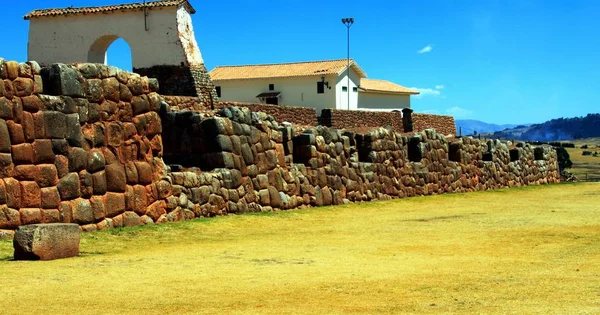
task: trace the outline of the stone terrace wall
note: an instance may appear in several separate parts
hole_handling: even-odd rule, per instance
[[[456,126],[454,118],[451,116],[436,115],[426,114],[413,113],[412,116],[413,123],[413,127],[415,131],[419,131],[431,128],[435,129],[439,132],[445,135],[456,135]]]
[[[155,213],[149,213],[148,205],[164,196],[158,194],[157,183],[166,173],[162,159],[161,121],[158,112],[165,105],[157,92],[158,82],[103,65],[83,64],[72,66],[57,64],[41,69],[35,62],[21,63],[0,61],[0,133],[0,229],[12,229],[24,224],[59,222],[75,222],[90,230],[111,226],[134,225],[159,219]]]
[[[383,129],[361,134],[318,126],[297,134],[293,127],[280,125],[272,115],[236,108],[220,109],[214,117],[192,111],[173,111],[157,92],[156,81],[101,65],[85,64],[73,66],[55,65],[41,70],[34,62],[23,64],[1,61],[0,66],[0,195],[0,229],[14,229],[20,225],[42,222],[76,222],[86,231],[115,227],[176,221],[226,214],[288,209],[453,192],[464,192],[514,186],[554,183],[559,181],[556,153],[552,148],[461,138],[449,143],[444,136],[429,129],[411,137]],[[167,161],[172,166],[164,166],[163,151]]]
[[[404,130],[401,112],[382,112],[368,111],[346,110],[323,109],[321,116],[322,124],[326,126],[341,129],[347,129],[367,127],[375,128],[384,127],[388,127],[397,132],[403,132]]]

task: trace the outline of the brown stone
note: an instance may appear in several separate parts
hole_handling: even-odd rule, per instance
[[[94,220],[97,221],[102,219],[106,217],[106,213],[104,201],[104,197],[100,196],[93,196],[90,200],[90,202],[92,209]]]
[[[97,172],[92,175],[93,185],[93,194],[96,195],[104,195],[107,191],[107,184],[106,175],[105,171],[99,171],[101,172]]]
[[[20,214],[17,210],[9,208],[5,205],[0,205],[0,229],[13,229],[18,227],[21,223]]]
[[[68,223],[73,222],[73,208],[71,202],[61,202],[58,209],[59,210],[61,222],[63,222]]]
[[[21,187],[20,182],[13,178],[5,178],[3,179],[6,191],[6,203],[9,208],[20,209],[22,204],[21,201]]]
[[[128,184],[133,185],[137,184],[139,179],[139,176],[134,162],[127,162],[129,163],[125,164],[125,169],[127,181]]]
[[[62,155],[56,155],[54,165],[55,163],[56,170],[57,168],[58,177],[61,178],[65,176],[69,173],[69,162],[67,157]]]
[[[41,207],[41,194],[40,189],[36,182],[32,181],[20,181],[21,189],[22,207],[33,208],[37,208]]]
[[[12,145],[20,144],[26,141],[25,140],[25,139],[22,125],[18,124],[13,121],[8,121],[7,124],[10,136],[10,141]]]
[[[12,175],[14,167],[11,154],[7,153],[0,153],[0,178],[3,178],[12,177]]]
[[[13,163],[16,164],[32,164],[34,163],[33,158],[33,152],[32,145],[28,143],[25,143],[17,145],[12,145],[12,153]]]
[[[75,224],[56,224],[39,224],[27,226],[22,226],[16,231],[13,243],[14,247],[14,260],[49,260],[79,256],[80,232],[79,227]]]
[[[6,69],[6,71],[8,79],[13,80],[15,80],[17,77],[18,79],[19,68],[19,64],[15,61],[9,61],[5,63]]]
[[[106,170],[107,190],[111,192],[125,192],[127,183],[125,170],[122,164],[114,163],[106,166]]]
[[[69,173],[59,180],[57,187],[59,191],[62,201],[78,198],[81,196],[80,190],[80,186],[79,177],[77,173]]]
[[[168,197],[172,194],[172,188],[171,184],[168,181],[164,180],[160,180],[156,185],[158,192],[158,199],[164,199]]]
[[[42,215],[42,223],[60,223],[61,221],[60,214],[59,210],[55,209],[42,209],[41,213]]]
[[[125,210],[125,195],[122,193],[116,193],[108,192],[105,197],[106,213],[106,217],[114,217],[119,214],[123,213]]]
[[[111,122],[107,124],[107,133],[106,131],[107,141],[108,145],[115,147],[118,147],[122,145],[124,140],[124,130],[123,123],[121,122]]]
[[[38,208],[21,208],[19,211],[22,225],[26,225],[40,223],[42,222],[42,210]]]
[[[32,114],[27,112],[26,111],[23,115],[22,125],[25,139],[25,141],[30,142],[32,142],[35,138],[35,126]]]
[[[152,183],[153,173],[152,168],[149,163],[145,162],[135,162],[135,165],[137,169],[137,173],[139,178],[138,183],[143,185],[147,185]]]
[[[146,215],[156,222],[161,216],[166,214],[166,205],[165,201],[161,200],[160,200],[153,203],[147,208]]]
[[[26,78],[17,78],[17,79],[13,81],[13,84],[16,94],[20,97],[32,95],[34,88],[34,82],[32,79]]]
[[[31,113],[35,113],[39,111],[43,106],[43,102],[42,101],[38,96],[34,95],[30,96],[27,96],[22,98],[23,109]]]
[[[145,187],[141,185],[136,185],[134,186],[133,187],[133,195],[134,199],[133,204],[133,211],[140,215],[144,215],[146,213],[147,201],[147,195]]]
[[[55,159],[55,155],[53,149],[52,141],[48,139],[38,139],[33,142],[32,146],[34,163],[38,164],[47,163],[54,163]]]
[[[7,124],[5,120],[0,118],[0,152],[6,153],[10,153],[11,149],[10,135],[9,130]]]
[[[58,172],[56,166],[53,164],[41,164],[37,166],[38,171],[35,178],[37,182],[40,187],[47,187],[54,186],[58,184]]]
[[[69,154],[68,158],[69,162],[69,171],[72,172],[78,172],[87,168],[87,158],[88,154],[87,153],[84,149],[76,147],[69,149]]]
[[[94,222],[94,216],[92,207],[89,200],[80,198],[79,198],[72,201],[72,219],[74,223],[83,224],[88,224]]]
[[[140,216],[134,212],[126,211],[128,212],[126,212],[122,214],[123,222],[123,226],[127,227],[132,226],[137,226],[142,224],[142,222]]]
[[[86,171],[88,170],[83,170],[78,173],[80,180],[80,188],[81,196],[84,198],[90,198],[93,194],[93,175]]]
[[[14,168],[12,177],[20,181],[37,181],[39,177],[39,168],[34,165],[19,165]]]
[[[45,123],[44,119],[43,112],[39,112],[32,114],[34,123],[35,133],[35,138],[39,139],[43,139],[46,138],[45,127]]]
[[[1,178],[0,180],[0,205],[4,205],[7,203],[7,199],[5,183],[4,182]]]
[[[58,209],[61,199],[60,201],[60,196],[57,188],[55,187],[48,187],[44,188],[41,188],[41,207],[44,209]]]
[[[101,85],[103,93],[104,98],[115,102],[119,102],[120,100],[120,85],[116,78],[110,77],[112,78],[103,79]]]

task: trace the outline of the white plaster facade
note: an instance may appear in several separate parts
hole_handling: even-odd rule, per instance
[[[181,66],[194,66],[203,63],[203,59],[195,39],[190,13],[187,7],[183,5],[175,6],[149,8],[145,10],[119,10],[107,12],[26,17],[30,22],[28,50],[28,59],[37,61],[42,64],[49,64],[58,62],[67,63],[83,62],[106,63],[106,52],[109,47],[116,39],[121,38],[127,42],[131,48],[133,68],[147,68],[158,65]]]
[[[280,92],[279,105],[302,106],[316,108],[319,112],[323,109],[348,109],[348,93],[350,93],[350,109],[357,109],[358,97],[358,92],[353,89],[359,85],[360,79],[356,71],[350,70],[350,87],[345,91],[342,89],[348,84],[346,72],[341,75],[327,75],[324,80],[327,82],[329,87],[325,86],[324,93],[320,94],[317,89],[317,83],[321,81],[321,76],[291,77],[264,79],[226,80],[213,80],[214,85],[219,87],[221,95],[219,99],[223,101],[248,102],[256,103],[261,101],[256,96],[262,93],[276,92]],[[273,84],[273,90],[269,90],[269,84]]]

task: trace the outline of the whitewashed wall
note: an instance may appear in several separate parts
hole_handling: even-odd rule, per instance
[[[214,85],[221,87],[221,95],[220,100],[225,101],[247,102],[258,103],[259,101],[256,97],[259,93],[274,92],[281,92],[280,105],[302,106],[316,108],[320,114],[320,109],[329,108],[334,108],[335,100],[335,89],[336,75],[331,75],[326,77],[325,81],[329,82],[331,89],[325,88],[325,93],[321,94],[317,94],[317,82],[321,81],[320,77],[316,76],[309,77],[287,78],[260,79],[246,80],[213,80]],[[274,84],[274,91],[269,91],[269,84]]]
[[[108,14],[93,14],[32,18],[30,22],[28,52],[28,59],[37,61],[43,64],[49,64],[57,62],[71,63],[76,62],[88,62],[105,63],[106,51],[112,42],[119,38],[124,39],[131,47],[133,68],[147,68],[157,65],[188,65],[196,63],[203,63],[202,57],[195,40],[190,16],[185,8],[170,7],[149,9],[147,19],[148,32],[145,30],[144,17],[144,11],[119,11]]]

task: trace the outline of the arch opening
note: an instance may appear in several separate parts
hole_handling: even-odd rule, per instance
[[[91,46],[88,53],[88,62],[95,63],[99,63],[114,66],[127,71],[132,72],[133,68],[132,63],[132,51],[130,46],[124,39],[114,35],[106,35],[97,39]]]

